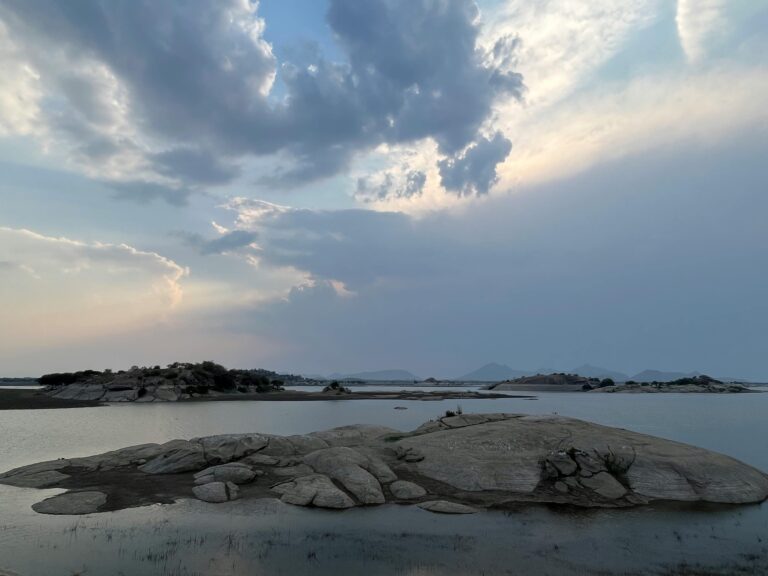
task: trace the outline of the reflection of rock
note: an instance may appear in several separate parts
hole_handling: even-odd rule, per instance
[[[418,507],[431,512],[446,514],[472,514],[479,511],[475,508],[458,503],[441,500],[437,500],[435,501],[429,501],[418,504]]]
[[[216,481],[205,484],[194,486],[192,490],[196,498],[211,503],[221,503],[237,499],[239,492],[237,485],[231,482]]]
[[[43,514],[64,515],[76,515],[87,514],[97,512],[99,507],[106,503],[107,498],[104,493],[97,491],[86,491],[82,492],[69,492],[52,497],[35,504],[32,507],[35,511]]]
[[[544,502],[583,506],[620,507],[661,500],[743,503],[759,502],[768,498],[768,476],[729,457],[687,445],[563,417],[496,414],[464,414],[430,421],[409,434],[377,426],[349,426],[312,434],[283,437],[263,434],[226,435],[131,447],[95,456],[33,464],[0,475],[0,483],[34,487],[58,487],[109,494],[108,502],[95,508],[126,507],[133,503],[164,502],[191,494],[209,502],[225,502],[238,496],[237,484],[244,484],[241,495],[246,498],[280,497],[286,503],[332,508],[409,501],[423,501],[428,493],[433,500],[419,505],[436,512],[458,511],[460,504],[476,509],[522,502]],[[40,504],[38,511],[53,509]]]

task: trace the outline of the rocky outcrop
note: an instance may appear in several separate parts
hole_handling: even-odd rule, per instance
[[[636,382],[630,381],[621,386],[595,389],[590,392],[609,393],[715,393],[720,394],[757,392],[737,383],[726,383],[704,375],[699,375],[668,381]]]
[[[760,502],[768,498],[768,478],[763,472],[723,455],[683,444],[563,417],[504,414],[461,414],[428,422],[408,434],[376,426],[349,426],[311,434],[285,437],[262,434],[224,435],[131,447],[86,458],[63,459],[24,467],[0,475],[0,483],[38,488],[56,487],[75,490],[34,509],[46,513],[84,513],[88,512],[50,512],[54,510],[106,510],[190,496],[209,502],[225,502],[239,498],[277,497],[289,504],[337,509],[393,503],[413,503],[430,512],[466,513],[489,507],[504,507],[523,502],[565,504],[589,507],[625,507],[661,500],[739,504]],[[79,501],[93,491],[106,495],[104,501],[94,498],[88,506]]]

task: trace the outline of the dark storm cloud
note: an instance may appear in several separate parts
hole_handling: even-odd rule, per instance
[[[167,144],[167,151],[147,158],[158,174],[171,175],[188,188],[225,182],[238,174],[227,161],[190,151],[188,142],[223,158],[286,152],[294,161],[265,179],[264,183],[289,187],[344,171],[353,155],[379,144],[411,142],[431,136],[444,154],[455,154],[475,140],[481,124],[489,117],[494,99],[502,95],[520,97],[522,78],[478,48],[478,11],[474,1],[396,0],[330,0],[328,22],[346,54],[348,62],[329,62],[319,54],[311,65],[294,66],[287,61],[278,68],[287,93],[283,100],[269,100],[268,91],[279,64],[261,37],[261,24],[252,5],[238,0],[222,1],[152,2],[148,0],[84,0],[79,2],[0,0],[0,18],[7,22],[15,41],[23,46],[59,98],[63,98],[77,114],[71,114],[66,134],[80,143],[82,155],[104,153],[109,147],[135,147],[130,138],[102,138],[102,148],[92,131],[116,125],[103,88],[86,76],[54,69],[51,54],[65,54],[74,70],[95,62],[105,65],[127,90],[131,125],[138,131]]]
[[[472,145],[461,155],[439,161],[439,170],[443,187],[460,195],[478,195],[487,194],[491,186],[497,182],[497,175],[496,168],[508,155],[512,148],[512,143],[500,133],[496,133],[492,139],[481,138],[477,143]]]

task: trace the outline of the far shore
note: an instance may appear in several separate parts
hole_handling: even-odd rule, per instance
[[[516,398],[536,398],[531,395],[514,395],[494,393],[485,393],[458,391],[389,391],[353,392],[344,394],[287,390],[261,393],[243,393],[203,395],[176,401],[180,403],[191,402],[246,401],[306,401],[391,400],[417,400],[426,401]],[[123,402],[107,403],[96,401],[62,399],[46,395],[37,390],[0,390],[0,410],[56,409],[106,406],[112,404],[141,404],[144,402]],[[170,402],[151,402],[165,404]]]

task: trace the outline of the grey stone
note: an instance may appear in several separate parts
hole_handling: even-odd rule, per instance
[[[107,500],[107,496],[103,492],[97,491],[85,491],[81,492],[69,492],[51,497],[33,505],[32,507],[36,512],[44,514],[61,515],[79,515],[97,512],[99,507],[105,504]]]
[[[425,496],[427,492],[424,488],[412,482],[402,480],[398,480],[389,485],[390,491],[395,498],[402,499],[416,499]]]
[[[69,478],[69,476],[58,471],[69,466],[71,461],[64,459],[56,460],[38,463],[21,467],[0,475],[0,483],[13,486],[35,488],[43,488],[55,486],[63,480]]]
[[[579,479],[581,485],[595,492],[601,496],[608,499],[617,499],[623,497],[627,492],[626,488],[611,475],[606,472],[600,472],[592,476]]]
[[[303,506],[313,506],[338,509],[349,508],[355,506],[354,501],[342,491],[326,476],[319,474],[314,474],[298,478],[289,482],[280,484],[271,489],[281,495],[281,500],[286,503]]]
[[[559,475],[566,476],[573,475],[577,470],[577,464],[570,457],[567,453],[559,452],[552,455],[548,458],[548,462],[556,469]]]
[[[235,484],[244,484],[253,481],[257,475],[248,465],[237,463],[229,463],[211,467],[198,472],[194,475],[195,483],[199,485],[217,481],[220,482],[231,482]]]
[[[277,457],[264,454],[260,453],[256,453],[246,457],[239,461],[247,465],[264,466],[273,466],[278,464],[279,460]]]
[[[266,447],[269,443],[269,436],[260,434],[227,434],[193,439],[192,442],[197,443],[202,447],[206,461],[211,464],[219,464],[234,461],[255,453]]]
[[[221,503],[237,499],[239,494],[239,490],[236,484],[229,482],[224,482],[216,481],[201,485],[194,486],[192,490],[195,497],[203,501],[211,503]]]
[[[161,446],[162,450],[161,454],[150,460],[145,464],[139,467],[140,470],[150,474],[169,474],[200,470],[208,464],[204,456],[203,448],[199,444],[187,441],[180,440],[170,442]]]
[[[470,514],[477,513],[478,509],[458,503],[442,500],[436,500],[417,504],[418,507],[430,512],[445,514]]]
[[[559,492],[564,493],[568,493],[569,491],[569,485],[564,482],[559,481],[554,484],[554,488]]]
[[[349,447],[335,447],[316,451],[305,456],[304,461],[316,471],[338,481],[363,504],[383,504],[385,500],[379,481],[367,468],[372,468],[369,458]]]

